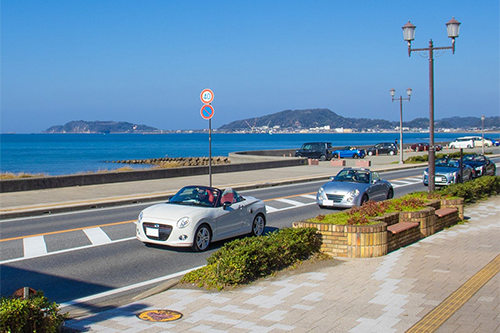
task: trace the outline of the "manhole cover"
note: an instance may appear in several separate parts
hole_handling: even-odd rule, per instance
[[[138,314],[137,316],[138,318],[146,321],[157,322],[161,322],[174,321],[179,319],[183,317],[182,313],[176,311],[168,310],[147,310],[149,311],[144,311]]]

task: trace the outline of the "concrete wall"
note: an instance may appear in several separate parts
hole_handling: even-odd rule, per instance
[[[209,170],[208,166],[197,166],[193,167],[184,167],[160,169],[97,173],[42,177],[0,180],[0,193],[23,191],[65,187],[91,185],[111,183],[136,181],[169,178],[208,174]],[[250,159],[246,162],[235,163],[212,166],[212,174],[220,173],[235,172],[272,168],[295,166],[307,164],[307,160],[298,158],[277,158],[275,157],[270,160],[266,159]]]

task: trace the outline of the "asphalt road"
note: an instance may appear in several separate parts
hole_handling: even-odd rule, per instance
[[[135,239],[135,220],[139,212],[152,203],[141,205],[135,205],[30,218],[24,218],[1,221],[1,236],[0,267],[2,271],[1,295],[9,295],[19,288],[26,286],[43,291],[49,299],[70,307],[73,300],[79,300],[79,306],[84,303],[84,308],[102,308],[106,306],[123,304],[139,294],[166,281],[177,273],[204,265],[208,256],[219,248],[224,242],[213,243],[208,252],[194,253],[187,249],[180,249],[146,246]],[[292,222],[316,216],[331,211],[318,208],[314,198],[317,189],[325,182],[321,181],[244,191],[240,194],[253,196],[264,200],[268,208],[268,218],[266,232],[291,226]],[[382,173],[382,177],[393,184],[396,197],[415,191],[424,191],[428,189],[422,185],[422,168]],[[34,257],[24,258],[26,249],[33,251]],[[44,240],[46,248],[40,247],[40,238]]]

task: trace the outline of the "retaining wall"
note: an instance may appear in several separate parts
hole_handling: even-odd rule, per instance
[[[15,179],[0,180],[0,193],[55,188],[77,186],[93,185],[111,183],[137,181],[179,177],[209,174],[209,166],[196,166],[194,167],[184,167],[160,169],[111,172],[69,175],[61,176],[38,177]],[[307,163],[307,159],[295,158],[274,158],[264,161],[263,160],[246,163],[235,163],[220,165],[212,165],[212,174],[220,173],[237,172],[271,168],[276,168],[303,165]]]

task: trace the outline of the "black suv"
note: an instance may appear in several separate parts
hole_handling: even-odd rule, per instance
[[[298,157],[304,157],[316,159],[323,161],[327,160],[331,160],[332,156],[332,142],[307,142],[309,143],[304,143],[300,149],[296,151],[295,156]]]
[[[382,142],[384,143],[379,143],[373,146],[366,149],[366,153],[370,156],[379,154],[383,154],[394,155],[398,153],[398,149],[395,143],[389,142]]]

